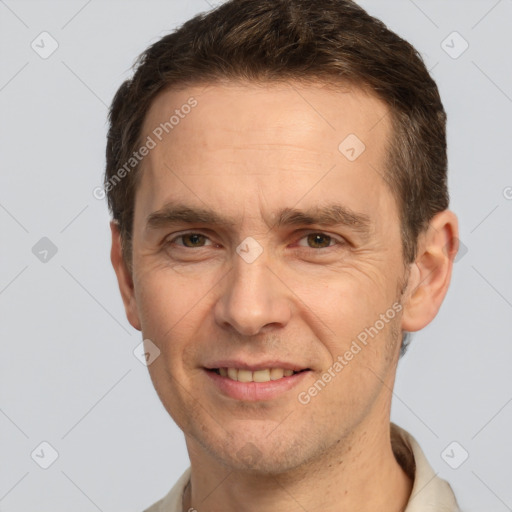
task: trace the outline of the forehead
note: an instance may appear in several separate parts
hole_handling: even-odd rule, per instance
[[[207,84],[162,92],[152,103],[144,121],[143,134],[150,134],[163,128],[162,138],[172,133],[175,144],[180,144],[194,131],[194,144],[214,142],[228,130],[235,136],[250,137],[254,145],[260,142],[289,143],[291,139],[296,140],[296,145],[310,147],[311,143],[319,150],[319,138],[325,140],[324,135],[329,135],[326,143],[339,138],[340,142],[345,134],[353,133],[366,143],[376,146],[383,133],[389,130],[388,108],[379,98],[362,89],[340,84],[338,88],[317,83],[286,82],[282,83],[273,82],[251,83],[239,81]],[[238,137],[230,141],[221,141],[232,146],[237,143]]]
[[[387,106],[379,99],[358,88],[341,87],[336,90],[317,84],[292,82],[251,84],[242,81],[202,85],[164,92],[155,99],[145,118],[141,140],[153,139],[154,146],[142,163],[142,189],[144,214],[148,215],[169,201],[186,197],[197,206],[207,197],[210,206],[236,210],[237,201],[248,205],[255,191],[281,206],[294,206],[306,188],[312,189],[305,201],[318,202],[322,194],[332,194],[336,187],[345,202],[353,202],[353,196],[359,189],[378,196],[383,190],[384,165],[391,127]],[[372,197],[378,204],[380,198]]]

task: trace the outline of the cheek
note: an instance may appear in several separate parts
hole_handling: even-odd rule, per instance
[[[154,384],[162,389],[170,388],[174,389],[174,394],[179,395],[178,382],[183,383],[193,379],[197,370],[197,361],[201,359],[200,351],[204,345],[204,340],[208,340],[215,331],[214,321],[211,312],[214,306],[214,288],[219,278],[206,271],[199,276],[184,275],[168,268],[146,270],[137,282],[136,293],[144,339],[148,338],[160,349],[160,357],[149,368]]]
[[[184,325],[193,320],[204,307],[204,300],[213,285],[207,274],[202,275],[200,279],[184,275],[172,268],[154,267],[146,265],[135,281],[135,293],[141,319],[143,335],[152,336],[159,339],[165,339],[177,330],[182,330]]]
[[[190,282],[177,279],[173,271],[158,272],[148,269],[136,284],[136,296],[141,320],[143,337],[152,341],[160,351],[158,357],[147,367],[155,389],[162,403],[175,422],[183,429],[187,429],[191,412],[187,402],[191,395],[183,390],[190,388],[189,382],[195,378],[193,364],[197,359],[197,354],[193,354],[195,347],[191,340],[198,339],[197,330],[202,324],[200,316],[204,314],[206,302],[200,301],[199,281],[195,280],[192,287]]]
[[[364,328],[374,324],[396,301],[396,283],[382,271],[377,271],[374,266],[368,265],[364,267],[338,270],[335,277],[320,284],[304,285],[307,280],[303,280],[302,291],[297,293],[318,320],[324,329],[323,339],[327,338],[330,348],[340,349],[350,340],[357,336]]]
[[[393,379],[398,350],[399,317],[396,316],[380,330],[375,328],[375,321],[365,326],[355,336],[347,336],[344,341],[338,340],[331,345],[332,362],[325,368],[323,374],[318,376],[318,380],[329,381],[325,386],[317,381],[311,384],[322,390],[316,394],[314,407],[319,411],[350,411],[349,416],[338,417],[337,413],[333,413],[333,421],[351,422],[366,416],[368,412],[381,397],[385,404],[393,385]],[[316,393],[314,389],[309,388],[304,391]],[[358,337],[362,332],[365,336]]]
[[[330,399],[337,401],[340,407],[353,407],[369,402],[382,388],[382,382],[387,380],[398,353],[398,346],[400,342],[400,329],[401,307],[398,294],[393,293],[396,288],[395,283],[389,283],[385,286],[374,286],[372,281],[346,279],[334,285],[330,285],[328,292],[323,294],[323,309],[319,314],[330,328],[324,330],[322,341],[327,350],[329,357],[325,369],[335,373],[334,384],[331,388],[333,395]],[[338,364],[336,372],[333,365],[337,360]]]

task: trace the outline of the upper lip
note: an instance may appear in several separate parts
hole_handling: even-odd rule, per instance
[[[206,364],[205,369],[233,368],[251,371],[255,371],[263,369],[269,369],[274,368],[287,369],[297,371],[309,369],[306,365],[304,365],[277,360],[265,360],[254,363],[249,363],[239,360],[229,359],[231,360],[221,360]]]

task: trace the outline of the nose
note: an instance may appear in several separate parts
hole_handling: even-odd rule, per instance
[[[291,305],[288,291],[274,269],[270,269],[264,252],[256,261],[248,263],[236,254],[233,260],[233,267],[226,277],[217,302],[215,306],[215,320],[220,327],[236,330],[240,334],[246,336],[253,336],[271,329],[283,327],[289,322],[291,315]]]

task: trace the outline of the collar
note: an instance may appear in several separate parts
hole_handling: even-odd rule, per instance
[[[403,429],[391,422],[391,443],[395,457],[406,473],[410,476],[414,483],[408,503],[404,512],[460,512],[453,492],[449,484],[437,476],[427,459],[419,444],[413,436]]]

